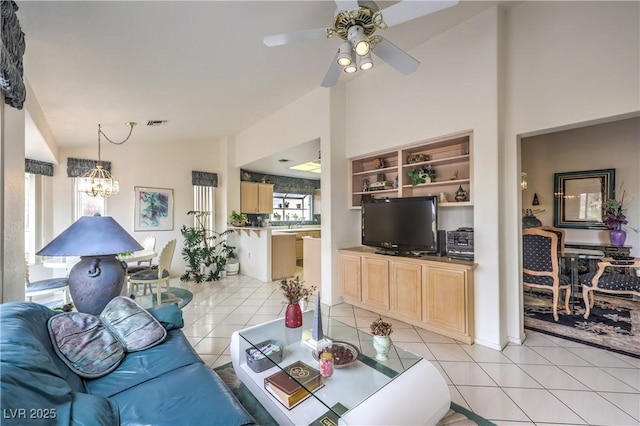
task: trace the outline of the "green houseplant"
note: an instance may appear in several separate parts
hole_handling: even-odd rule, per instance
[[[435,170],[429,165],[420,167],[414,168],[408,171],[408,175],[411,179],[413,186],[430,182],[434,180],[436,176]]]
[[[195,226],[190,227],[182,226],[181,233],[184,239],[184,246],[182,250],[183,259],[187,262],[187,267],[184,274],[180,278],[181,281],[188,281],[192,280],[198,283],[205,281],[216,281],[220,279],[222,271],[225,269],[229,253],[233,251],[235,247],[227,245],[227,236],[234,231],[229,230],[219,233],[206,229],[203,219],[210,215],[210,212],[202,211],[190,211],[186,214],[194,216],[195,220]]]
[[[233,226],[245,226],[248,221],[248,218],[246,214],[236,212],[234,209],[229,216],[229,223]]]

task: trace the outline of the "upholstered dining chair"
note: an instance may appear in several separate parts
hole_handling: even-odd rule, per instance
[[[598,270],[584,275],[580,277],[585,308],[584,318],[587,320],[595,303],[595,293],[600,292],[614,294],[627,294],[640,296],[640,276],[615,271],[610,267],[621,268],[633,268],[640,269],[640,258],[635,258],[625,261],[617,261],[611,258],[607,258],[598,263]]]
[[[561,290],[565,289],[565,309],[567,314],[570,314],[569,303],[571,288],[571,282],[568,276],[560,273],[557,248],[558,244],[558,238],[555,233],[536,228],[523,229],[523,284],[525,288],[532,288],[547,289],[552,291],[553,301],[553,316],[555,321],[559,320],[557,309]]]
[[[166,291],[169,292],[170,268],[176,245],[176,239],[169,240],[161,251],[159,257],[157,269],[147,269],[136,273],[129,276],[130,289],[134,295],[137,294],[137,285],[143,285],[143,293],[145,295],[148,287],[151,291],[151,286],[156,285],[157,305],[161,305],[162,284],[166,284]]]
[[[151,268],[153,259],[148,259],[150,260],[139,261],[134,265],[127,265],[127,274],[130,275]],[[141,244],[144,252],[152,252],[155,250],[156,242],[156,237],[151,236],[144,239]]]
[[[564,251],[565,247],[565,232],[563,229],[554,227],[552,226],[541,226],[536,228],[547,231],[552,232],[558,237],[557,246],[557,250],[560,252]]]
[[[61,277],[35,281],[30,281],[30,273],[28,261],[25,259],[25,297],[27,301],[32,302],[33,297],[41,295],[53,293],[57,291],[63,291],[63,296],[64,304],[70,303],[70,299],[68,285],[68,274],[70,270],[81,258],[74,256],[68,256],[65,258],[66,268],[66,277]]]

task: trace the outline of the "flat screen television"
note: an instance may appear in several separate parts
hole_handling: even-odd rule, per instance
[[[386,254],[405,255],[418,255],[424,253],[438,253],[437,210],[437,196],[422,196],[418,197],[362,200],[362,245],[375,247],[379,248],[378,252]]]

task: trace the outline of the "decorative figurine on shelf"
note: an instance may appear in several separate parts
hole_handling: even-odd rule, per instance
[[[458,170],[455,170],[455,171],[452,176],[450,180],[457,180],[458,178]]]
[[[467,191],[464,190],[461,185],[460,185],[458,189],[455,194],[455,201],[459,202],[463,202],[467,200]]]
[[[373,169],[380,169],[385,167],[384,159],[380,158],[377,158],[373,160]]]
[[[370,188],[370,183],[369,179],[363,179],[362,184],[362,191],[364,192],[368,192]]]
[[[398,176],[396,176],[393,183],[393,188],[396,189],[398,188],[399,184],[399,180]]]

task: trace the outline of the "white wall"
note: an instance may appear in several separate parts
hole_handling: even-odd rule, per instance
[[[636,2],[603,2],[525,2],[508,9],[505,21],[505,78],[503,82],[505,104],[503,154],[504,176],[499,196],[502,208],[500,261],[505,284],[503,309],[507,310],[508,337],[516,342],[523,337],[521,266],[521,223],[519,178],[520,174],[519,135],[567,126],[640,111],[640,4]]]
[[[498,215],[498,183],[500,166],[498,162],[498,25],[499,11],[493,8],[452,29],[411,51],[412,55],[422,62],[420,68],[410,76],[404,76],[378,59],[373,73],[363,75],[349,83],[347,89],[347,155],[351,157],[471,129],[474,141],[474,202],[473,213],[476,269],[475,274],[475,335],[478,343],[498,349],[504,344],[499,327],[501,322],[499,304],[500,299],[497,231],[499,226]],[[442,211],[443,222],[453,229],[465,225],[465,214],[460,214],[460,223],[445,218],[456,213]],[[349,232],[358,233],[357,227]]]
[[[4,103],[4,96],[0,93],[0,181],[2,185],[0,191],[0,216],[2,220],[2,227],[0,231],[0,303],[17,300],[24,300],[24,276],[25,268],[24,245],[24,212],[25,200],[24,177],[24,123],[25,115],[24,110],[18,110]]]
[[[205,141],[198,143],[190,143],[188,149],[182,148],[179,141],[164,145],[158,144],[142,144],[136,142],[136,128],[131,139],[119,147],[102,140],[102,160],[112,162],[111,172],[120,182],[120,193],[107,198],[107,215],[111,216],[139,242],[148,236],[155,236],[157,252],[171,239],[177,239],[177,244],[172,263],[172,273],[177,274],[184,272],[184,262],[180,253],[183,246],[183,239],[180,232],[181,225],[191,226],[193,222],[186,212],[193,209],[193,187],[191,181],[191,170],[205,171],[219,174],[219,181],[224,182],[226,177],[218,172],[221,168],[220,141]],[[174,197],[174,222],[172,231],[134,231],[134,186],[165,188],[173,189]],[[55,167],[55,175],[51,179],[55,202],[53,225],[53,236],[55,237],[72,223],[73,189],[72,179],[67,177],[66,166],[68,157],[76,158],[97,159],[97,140],[95,145],[83,147],[65,147],[60,149],[60,165]],[[223,190],[219,195],[216,189],[216,205],[223,204],[218,198],[225,195]]]
[[[545,211],[536,215],[544,225],[553,226],[554,210],[554,173],[614,168],[615,174],[617,199],[621,198],[621,189],[626,192],[624,204],[627,208],[628,230],[625,245],[632,245],[632,255],[640,257],[640,233],[631,231],[630,226],[640,230],[640,153],[640,117],[623,120],[521,139],[522,169],[527,172],[528,188],[522,192],[523,208],[537,208]],[[567,242],[603,243],[610,244],[609,232],[605,230],[575,229],[565,228]],[[540,206],[531,205],[534,193],[538,195]]]

